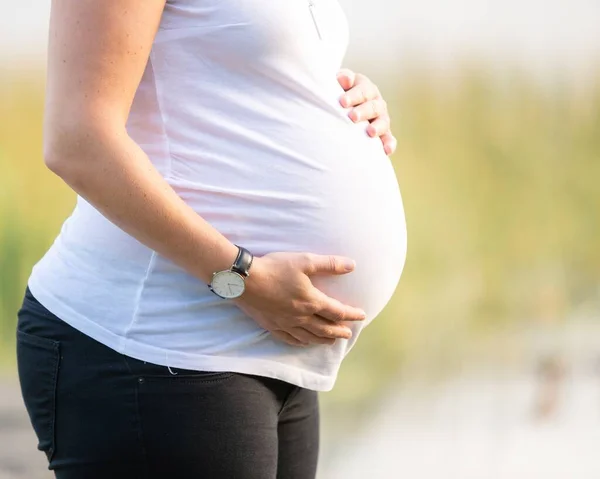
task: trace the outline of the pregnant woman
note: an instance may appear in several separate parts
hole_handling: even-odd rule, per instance
[[[337,0],[53,0],[51,17],[44,145],[45,163],[78,194],[77,205],[50,249],[33,269],[19,314],[17,353],[23,397],[40,445],[58,479],[118,478],[303,479],[315,478],[319,440],[318,392],[332,389],[342,360],[367,324],[377,316],[393,294],[405,263],[406,235],[401,195],[388,154],[395,148],[384,103],[373,84],[348,72],[338,75],[348,40],[347,23]]]

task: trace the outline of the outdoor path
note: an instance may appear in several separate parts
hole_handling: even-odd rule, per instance
[[[0,479],[50,479],[54,476],[47,469],[47,462],[44,454],[37,450],[37,441],[34,434],[21,398],[19,386],[17,380],[3,377],[0,380]]]

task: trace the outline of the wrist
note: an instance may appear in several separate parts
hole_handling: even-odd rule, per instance
[[[252,265],[249,276],[245,280],[245,290],[242,296],[247,295],[252,295],[261,289],[261,285],[264,284],[264,279],[266,272],[264,266],[264,262],[263,258],[257,257],[255,256],[253,260]]]
[[[206,261],[203,262],[200,277],[205,283],[210,284],[214,273],[221,271],[230,269],[236,258],[239,250],[237,246],[225,238],[224,240],[213,246],[211,254],[207,254]]]
[[[237,251],[235,258],[225,267],[214,271],[208,285],[209,289],[215,294],[223,299],[231,300],[238,298],[244,294],[246,290],[246,281],[250,275],[250,271],[252,268],[254,257],[252,253],[246,248],[239,245],[233,244]]]

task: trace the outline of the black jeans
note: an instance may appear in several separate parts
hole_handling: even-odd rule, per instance
[[[55,316],[37,301],[28,289],[18,314],[17,347],[18,369],[24,401],[39,442],[38,448],[46,453],[51,468],[58,479],[184,479],[188,478],[229,479],[314,479],[316,472],[319,444],[319,409],[317,392],[302,388],[271,378],[228,372],[201,372],[154,365],[122,355],[83,334]]]

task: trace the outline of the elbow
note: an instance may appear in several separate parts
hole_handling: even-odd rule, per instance
[[[75,127],[63,125],[59,126],[54,122],[51,127],[44,129],[43,142],[43,157],[45,165],[48,169],[63,179],[74,159],[74,150],[77,143],[77,138],[80,134]]]
[[[55,148],[48,148],[44,145],[43,157],[44,161],[46,167],[55,174],[62,178],[65,167],[65,163],[64,158],[61,154],[59,150]]]
[[[81,175],[85,175],[98,158],[104,156],[102,151],[107,143],[107,129],[94,125],[89,125],[82,121],[73,121],[69,125],[53,123],[51,127],[45,128],[43,142],[43,159],[47,168],[68,183],[76,182]]]
[[[78,160],[85,158],[85,153],[82,148],[81,137],[85,135],[82,128],[74,125],[59,125],[54,123],[51,128],[45,129],[43,141],[43,157],[45,165],[48,169],[58,176],[64,179],[68,176]]]

